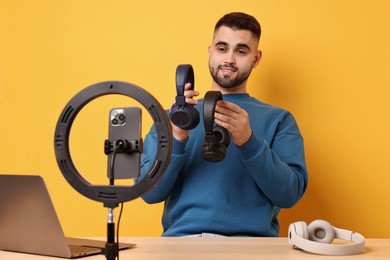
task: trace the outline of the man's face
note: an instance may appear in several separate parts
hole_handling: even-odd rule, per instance
[[[261,58],[261,52],[257,50],[258,44],[258,40],[254,38],[251,32],[246,30],[234,30],[226,26],[222,26],[215,32],[213,42],[211,46],[209,46],[209,66],[210,72],[214,81],[218,86],[226,89],[239,88],[245,88],[247,80],[252,70],[259,62]]]

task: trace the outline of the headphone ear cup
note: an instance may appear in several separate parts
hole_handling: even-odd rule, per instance
[[[298,236],[304,239],[309,239],[309,236],[308,227],[306,223],[307,222],[300,221],[298,222],[293,223],[294,227],[295,227],[295,231]]]
[[[191,129],[196,127],[199,124],[200,120],[200,116],[199,112],[195,107],[191,106],[192,112],[192,126],[191,126],[192,128]]]
[[[171,108],[170,117],[171,121],[177,126],[185,130],[190,130],[194,128],[198,125],[200,120],[199,111],[191,105],[186,105],[180,106],[176,104],[174,104]]]
[[[213,143],[210,143],[206,142],[202,147],[202,157],[206,160],[210,162],[217,162],[222,161],[225,155],[218,145]]]
[[[230,136],[228,131],[224,128],[220,126],[214,126],[213,128],[213,132],[216,137],[216,139],[217,143],[221,145],[226,149],[228,146],[230,142]]]
[[[332,243],[335,237],[335,231],[332,225],[326,221],[322,220],[316,220],[312,222],[311,222],[308,227],[309,239],[316,242],[325,243]]]
[[[202,147],[202,155],[205,160],[212,162],[217,162],[222,161],[225,157],[226,153],[226,149],[230,142],[230,136],[227,130],[219,126],[215,126],[214,128],[213,126],[213,131],[212,135],[214,136],[215,141],[211,142],[206,142]]]
[[[204,159],[210,162],[219,162],[223,160],[226,154],[226,146],[222,144],[218,143],[212,143],[206,142],[202,147],[202,155]]]

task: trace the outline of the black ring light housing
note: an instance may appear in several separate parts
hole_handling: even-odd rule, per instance
[[[112,208],[116,207],[119,203],[129,201],[137,198],[141,196],[151,188],[162,176],[169,163],[172,146],[172,132],[170,123],[166,113],[159,103],[153,96],[141,88],[130,83],[117,81],[107,81],[92,85],[82,90],[68,102],[61,114],[56,126],[55,133],[55,152],[57,163],[63,175],[72,187],[84,196],[96,201],[103,202],[105,207]],[[94,185],[83,178],[74,165],[70,154],[69,143],[69,136],[72,125],[77,115],[84,106],[96,98],[109,94],[117,94],[131,97],[140,103],[146,108],[153,119],[157,131],[158,141],[158,148],[154,164],[146,175],[137,183],[132,186]]]

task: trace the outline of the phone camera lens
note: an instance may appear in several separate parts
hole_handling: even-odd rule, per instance
[[[126,117],[125,116],[124,114],[119,114],[118,119],[122,121],[124,121]]]
[[[117,125],[119,123],[118,119],[115,118],[111,120],[111,121],[113,125]]]

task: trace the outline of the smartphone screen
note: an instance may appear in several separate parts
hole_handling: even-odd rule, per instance
[[[124,107],[120,108],[114,108],[109,111],[109,129],[108,140],[114,144],[118,140],[141,141],[141,124],[142,126],[141,109],[138,107]],[[140,162],[141,152],[136,152],[124,153],[120,152],[115,154],[112,152],[108,154],[108,177],[115,179],[130,179],[139,177],[140,173]]]

